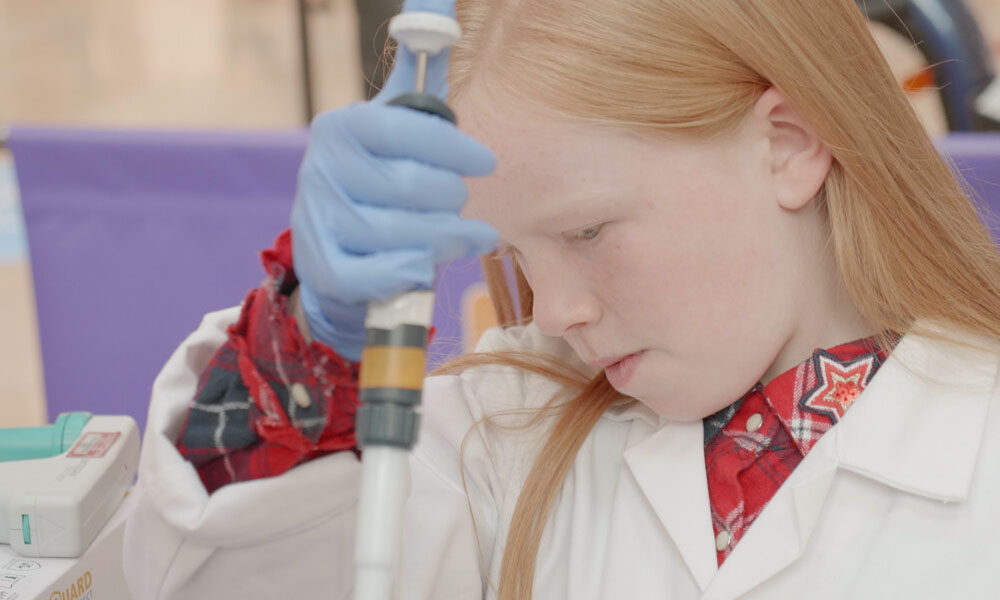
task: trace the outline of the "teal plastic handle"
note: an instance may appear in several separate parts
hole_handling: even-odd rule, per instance
[[[92,415],[87,412],[69,412],[60,414],[53,426],[0,429],[0,462],[8,462],[49,457],[58,455],[68,450],[79,437]]]

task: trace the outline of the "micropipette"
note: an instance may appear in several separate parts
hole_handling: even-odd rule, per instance
[[[400,545],[403,507],[409,492],[410,479],[408,453],[415,443],[419,426],[419,415],[416,410],[420,403],[426,359],[426,346],[434,308],[434,292],[428,290],[407,292],[389,300],[369,303],[366,320],[367,340],[362,354],[359,387],[360,406],[356,421],[356,435],[363,452],[355,552],[355,600],[388,600],[392,592]],[[415,91],[395,98],[388,103],[435,115],[456,124],[455,115],[443,101],[425,91],[428,59],[457,42],[461,33],[458,23],[448,16],[424,12],[404,12],[390,20],[389,34],[417,56]]]

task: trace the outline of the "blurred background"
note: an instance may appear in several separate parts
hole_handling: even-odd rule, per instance
[[[86,158],[78,170],[103,170],[93,154],[132,148],[131,132],[141,132],[143,148],[190,144],[196,155],[198,144],[233,147],[293,146],[290,156],[301,150],[302,132],[312,114],[368,97],[382,77],[377,64],[385,42],[385,22],[399,4],[393,0],[0,0],[0,128],[13,131],[11,146],[17,155],[17,132],[23,129],[26,151],[41,148],[45,157],[73,146]],[[51,421],[62,409],[90,407],[94,390],[73,382],[55,407],[47,397],[42,357],[35,288],[72,300],[87,275],[65,266],[33,274],[31,255],[42,256],[44,239],[33,239],[30,254],[24,215],[51,216],[53,208],[41,191],[33,197],[26,184],[45,185],[45,171],[20,174],[9,151],[0,149],[0,427],[34,425]],[[937,138],[957,128],[943,103],[941,73],[930,68],[926,39],[915,40],[900,27],[873,23],[872,31],[928,131]],[[992,70],[1000,50],[1000,0],[965,0],[964,6],[976,21]],[[117,358],[107,360],[99,373],[87,366],[95,380],[118,378],[123,367]],[[193,308],[194,313],[236,304],[255,279],[218,305]],[[73,229],[28,228],[32,236],[71,236]],[[149,392],[119,401],[144,414]],[[289,196],[279,207],[271,236],[281,230]],[[192,320],[169,341],[173,346],[198,325]],[[101,200],[82,194],[73,210]],[[108,288],[109,297],[96,300],[110,306],[121,293]],[[46,208],[25,209],[31,196]],[[152,363],[161,364],[167,355],[158,349]],[[55,373],[66,365],[45,364],[45,371]],[[294,163],[282,185],[293,185]],[[247,260],[252,271],[258,268],[252,253]],[[150,282],[131,281],[133,287],[151,286]],[[886,8],[907,3],[885,0]],[[26,185],[19,192],[19,174]],[[58,340],[56,332],[43,338]]]

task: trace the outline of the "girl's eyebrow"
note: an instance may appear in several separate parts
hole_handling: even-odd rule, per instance
[[[565,218],[569,212],[586,213],[601,210],[606,210],[623,207],[626,203],[628,192],[618,189],[592,188],[561,202],[555,206],[540,208],[538,215],[534,220],[535,223],[546,224]]]
[[[623,209],[626,198],[620,191],[614,193],[597,189],[571,198],[554,205],[556,201],[540,197],[533,202],[538,208],[537,212],[532,210],[530,215],[518,224],[518,231],[526,235],[550,235],[557,233],[561,235],[572,229],[595,225],[609,215],[608,211]],[[501,238],[496,249],[507,254],[519,252],[516,246],[505,238]]]

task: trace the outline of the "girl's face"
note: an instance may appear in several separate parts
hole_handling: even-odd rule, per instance
[[[499,166],[492,176],[467,180],[471,196],[464,215],[491,223],[514,252],[534,292],[533,320],[544,335],[563,337],[585,363],[604,369],[613,387],[675,421],[701,419],[734,402],[762,379],[767,380],[807,358],[815,347],[843,342],[855,314],[828,296],[840,293],[835,267],[824,249],[826,230],[821,215],[810,202],[830,167],[828,151],[824,167],[802,163],[797,174],[783,176],[774,161],[791,162],[807,143],[780,129],[760,109],[736,135],[714,141],[646,139],[531,110],[511,99],[471,89],[454,102],[461,127],[495,150]],[[799,206],[791,204],[792,188],[810,196]]]

